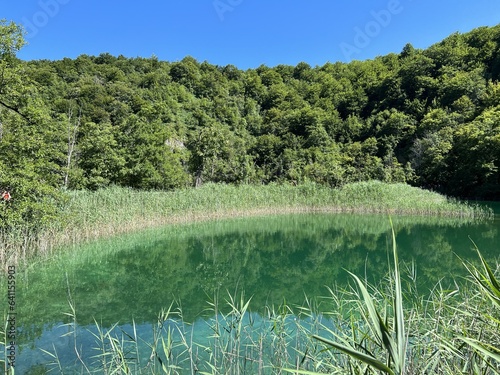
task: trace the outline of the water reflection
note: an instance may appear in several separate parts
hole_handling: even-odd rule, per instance
[[[212,315],[206,309],[216,293],[222,297],[241,291],[252,297],[251,310],[262,315],[264,306],[278,305],[285,299],[288,305],[302,305],[306,294],[309,298],[327,295],[326,286],[345,286],[349,281],[346,269],[367,278],[376,284],[387,274],[390,245],[390,222],[387,216],[355,215],[306,214],[300,215],[237,219],[164,228],[104,241],[68,250],[57,259],[33,267],[19,274],[17,305],[21,324],[19,338],[23,348],[21,355],[36,358],[40,356],[39,347],[49,351],[53,342],[60,346],[61,354],[69,350],[66,341],[62,341],[60,323],[71,322],[64,313],[70,311],[68,301],[72,301],[77,312],[77,321],[81,327],[93,327],[94,319],[106,328],[117,322],[123,327],[135,322],[149,332],[160,311],[174,302],[182,308],[183,321],[192,323]],[[459,259],[475,261],[476,256],[472,249],[472,238],[490,262],[497,259],[499,220],[477,223],[466,223],[449,219],[393,217],[401,262],[415,266],[419,289],[424,292],[440,280],[466,275]],[[82,335],[82,346],[88,343]]]

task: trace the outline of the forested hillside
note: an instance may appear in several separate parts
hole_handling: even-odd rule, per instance
[[[60,189],[94,189],[114,185],[143,189],[172,189],[212,182],[265,184],[273,181],[297,183],[311,181],[332,186],[368,179],[404,182],[458,197],[492,199],[500,198],[500,84],[500,26],[479,28],[465,34],[454,34],[425,50],[414,49],[409,43],[399,54],[391,54],[367,61],[339,62],[313,67],[304,62],[294,66],[260,67],[243,71],[234,66],[217,66],[188,57],[178,62],[160,61],[156,58],[128,58],[106,54],[53,61],[21,61],[15,56],[23,44],[22,31],[17,25],[3,21],[0,25],[0,190],[8,190],[17,202],[16,218],[11,216],[9,220],[50,220],[51,211],[45,208],[60,205]]]

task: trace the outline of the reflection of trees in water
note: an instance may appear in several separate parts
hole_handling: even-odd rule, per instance
[[[192,321],[207,307],[207,303],[218,289],[220,296],[225,296],[227,291],[244,290],[247,296],[253,296],[251,307],[256,310],[270,304],[278,304],[285,299],[289,305],[304,303],[304,293],[309,297],[327,295],[326,285],[345,285],[348,281],[346,269],[377,283],[386,275],[388,268],[387,251],[390,247],[390,224],[387,216],[331,215],[294,215],[273,217],[237,219],[168,228],[106,241],[72,252],[41,270],[32,270],[28,275],[29,287],[22,291],[22,303],[19,307],[24,317],[23,324],[34,324],[28,334],[31,338],[40,332],[41,323],[64,320],[63,312],[68,311],[68,283],[77,309],[78,319],[81,324],[91,324],[94,317],[105,326],[116,322],[153,321],[160,310],[175,300],[181,303],[185,320]],[[427,285],[433,284],[447,274],[462,274],[462,267],[455,253],[466,259],[474,259],[474,253],[468,253],[467,235],[480,238],[478,245],[486,253],[493,248],[494,240],[490,234],[496,231],[493,223],[458,226],[458,221],[429,218],[398,218],[393,218],[401,260],[406,263],[417,262],[418,282]]]

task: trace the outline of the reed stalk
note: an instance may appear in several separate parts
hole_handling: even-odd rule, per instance
[[[381,213],[395,215],[427,215],[459,218],[464,221],[488,218],[492,215],[490,210],[450,199],[436,193],[402,184],[389,184],[375,181],[348,184],[337,189],[311,183],[295,186],[287,184],[251,185],[241,185],[207,184],[199,188],[182,189],[174,191],[140,191],[118,187],[111,187],[96,191],[71,191],[58,219],[49,226],[34,229],[12,228],[0,230],[0,262],[2,266],[28,262],[37,256],[49,257],[61,247],[109,236],[170,224],[241,216],[307,212]]]

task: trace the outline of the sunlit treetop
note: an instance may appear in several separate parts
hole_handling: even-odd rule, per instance
[[[25,44],[24,34],[25,34],[24,30],[21,26],[16,24],[12,22],[8,22],[3,18],[0,22],[0,60],[9,57],[14,57],[17,53]]]

